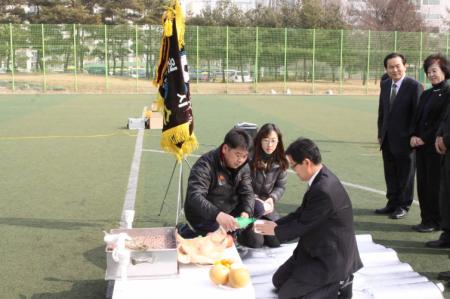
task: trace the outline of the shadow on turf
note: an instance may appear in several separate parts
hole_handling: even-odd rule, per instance
[[[52,282],[61,282],[65,283],[69,282],[73,282],[72,288],[66,291],[54,293],[43,293],[35,294],[29,297],[20,294],[20,299],[81,299],[79,298],[87,299],[91,299],[105,298],[107,282],[104,280],[90,280],[72,281],[50,277],[45,279],[46,280]]]
[[[105,246],[100,246],[87,251],[83,253],[83,257],[91,263],[96,266],[100,268],[105,270],[106,268],[106,259]]]
[[[379,148],[379,146],[377,142],[368,142],[354,141],[336,140],[327,139],[329,140],[323,140],[315,139],[315,142],[320,143],[327,143],[346,144],[355,144],[360,145],[367,148]]]
[[[84,227],[98,227],[100,223],[87,222],[69,221],[50,219],[28,218],[0,218],[0,224],[8,225],[21,226],[40,228],[51,229],[75,230]]]
[[[448,257],[449,249],[442,248],[444,249],[429,248],[425,246],[425,240],[423,241],[398,240],[393,240],[375,239],[374,242],[381,244],[387,247],[392,248],[399,253],[417,254],[438,255],[442,255],[444,260],[447,261]]]
[[[375,216],[380,217],[380,215],[376,215],[374,212],[375,209],[369,209],[357,208],[353,208],[353,214],[356,216]]]
[[[355,220],[354,223],[355,227],[357,231],[376,232],[411,232],[411,225],[407,224],[397,223],[386,222],[386,223],[375,222],[363,221]]]

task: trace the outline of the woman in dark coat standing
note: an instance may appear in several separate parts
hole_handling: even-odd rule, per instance
[[[287,181],[287,174],[288,162],[285,155],[281,132],[275,124],[267,123],[262,126],[256,135],[254,141],[254,155],[250,163],[253,190],[256,196],[254,217],[274,221],[280,217],[275,210],[275,203],[280,200],[285,190],[285,186]],[[254,248],[259,248],[265,245],[272,247],[278,247],[280,244],[276,237],[272,236],[265,236],[255,233],[251,226],[242,232],[238,238],[238,242],[242,245]]]
[[[415,118],[415,124],[410,143],[411,147],[416,148],[417,186],[417,190],[421,213],[421,222],[411,228],[419,232],[431,232],[440,229],[441,220],[439,206],[440,171],[439,173],[441,156],[436,151],[435,144],[436,134],[445,114],[449,101],[449,85],[447,81],[450,76],[450,71],[448,61],[445,56],[438,54],[434,54],[429,56],[425,59],[423,67],[426,74],[433,87],[423,92],[420,98]]]

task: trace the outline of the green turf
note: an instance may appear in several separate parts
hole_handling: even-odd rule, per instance
[[[120,95],[24,95],[0,97],[0,234],[1,244],[0,298],[46,298],[104,298],[106,285],[104,281],[105,258],[101,231],[117,227],[123,205],[137,133],[124,129],[127,118],[140,116],[143,107],[153,100],[150,96]],[[195,130],[201,146],[194,154],[201,154],[220,144],[226,131],[236,122],[245,121],[257,123],[273,122],[279,125],[284,135],[285,145],[299,136],[309,137],[317,142],[322,152],[324,161],[343,181],[380,190],[385,190],[381,156],[376,142],[377,97],[365,97],[236,96],[193,96]],[[438,233],[421,234],[411,231],[410,226],[419,222],[419,209],[415,204],[406,219],[397,221],[374,215],[373,209],[385,205],[385,200],[382,195],[347,187],[353,202],[357,232],[372,234],[376,242],[394,248],[399,254],[402,261],[410,263],[415,270],[435,280],[439,271],[450,270],[450,262],[447,250],[425,249],[424,242],[438,237]],[[174,162],[173,156],[147,151],[159,148],[159,131],[147,130],[145,134],[136,202],[136,227],[173,225],[175,218],[177,175],[172,183],[162,214],[158,216],[160,205]],[[288,188],[278,209],[286,214],[298,206],[305,188],[292,173],[288,180]],[[196,157],[189,157],[192,163]]]

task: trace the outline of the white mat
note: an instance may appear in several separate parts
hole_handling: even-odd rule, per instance
[[[395,251],[373,242],[371,235],[357,235],[356,238],[360,254],[364,267],[355,274],[353,285],[353,299],[396,299],[400,298],[417,299],[444,299],[442,293],[444,288],[441,283],[436,284],[425,277],[415,272],[409,264],[400,262]],[[256,298],[260,299],[267,298],[277,298],[277,296],[273,291],[272,276],[276,269],[290,256],[295,248],[296,244],[284,244],[279,248],[275,248],[247,249],[240,252],[242,260],[249,270],[252,276],[252,281],[255,291]]]

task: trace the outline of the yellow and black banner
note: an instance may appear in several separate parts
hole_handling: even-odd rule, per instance
[[[175,155],[177,160],[181,160],[186,155],[192,153],[198,146],[196,138],[193,132],[193,116],[189,85],[189,74],[186,54],[184,50],[184,42],[185,22],[184,15],[178,0],[173,0],[162,18],[163,26],[163,34],[160,52],[160,58],[154,83],[158,86],[158,104],[163,113],[163,126],[161,138],[161,145],[162,149]]]

